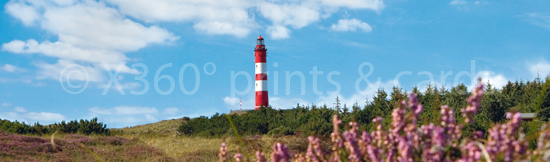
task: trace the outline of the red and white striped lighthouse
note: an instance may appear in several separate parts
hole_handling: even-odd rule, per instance
[[[262,106],[266,107],[269,106],[268,97],[267,84],[266,55],[266,51],[267,51],[264,44],[264,40],[260,35],[257,40],[257,44],[254,51],[255,51],[255,105],[255,109],[257,110]]]

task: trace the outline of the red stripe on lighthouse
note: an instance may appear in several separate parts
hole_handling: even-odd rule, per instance
[[[261,80],[267,80],[267,74],[263,73],[259,74],[255,74],[255,79],[256,81]]]
[[[261,106],[265,106],[265,107],[269,106],[268,97],[267,84],[266,63],[266,51],[263,38],[260,36],[257,40],[257,44],[254,51],[255,51],[255,81],[255,109],[258,110]]]

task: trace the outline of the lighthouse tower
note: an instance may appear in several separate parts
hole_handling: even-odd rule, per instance
[[[255,109],[257,110],[262,106],[269,106],[268,99],[267,83],[266,64],[266,51],[267,51],[264,44],[264,40],[260,35],[257,40],[257,44],[254,51],[255,51]]]

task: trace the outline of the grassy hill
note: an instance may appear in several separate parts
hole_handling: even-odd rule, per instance
[[[146,134],[167,135],[176,135],[178,126],[182,124],[181,123],[185,121],[182,117],[179,119],[164,120],[154,123],[153,123],[128,127],[116,129],[110,129],[116,134]]]
[[[117,129],[111,129],[113,134],[128,139],[139,141],[147,145],[164,151],[168,156],[180,161],[218,161],[217,155],[219,151],[221,143],[225,141],[228,145],[228,152],[231,158],[237,151],[240,143],[235,137],[221,138],[214,138],[194,137],[182,136],[177,133],[177,129],[185,119],[179,119],[165,120],[154,123]],[[290,149],[296,152],[306,152],[308,141],[304,138],[293,136],[278,136],[274,137],[266,136],[249,136],[242,138],[246,148],[241,149],[241,152],[250,152],[252,153],[259,149],[270,152],[271,148],[275,142],[287,143]],[[324,148],[328,149],[329,147],[327,143]],[[253,157],[254,155],[248,155]]]

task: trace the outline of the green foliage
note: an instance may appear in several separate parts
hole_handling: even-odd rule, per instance
[[[278,134],[285,135],[292,135],[294,134],[293,130],[288,127],[283,126],[279,126],[281,127],[278,127],[272,130],[267,133],[269,135],[280,135]]]
[[[78,121],[76,120],[67,122],[63,121],[61,123],[57,123],[50,125],[44,126],[36,122],[33,126],[27,124],[23,122],[15,121],[12,122],[8,120],[0,120],[0,130],[3,130],[7,132],[19,134],[33,134],[37,135],[54,133],[55,131],[59,131],[65,133],[72,133],[70,134],[78,133],[86,135],[95,134],[106,135],[110,135],[110,131],[106,128],[107,126],[101,122],[100,123],[96,117],[91,120],[82,120]]]
[[[374,129],[372,125],[372,119],[379,116],[384,117],[383,124],[384,128],[389,127],[391,120],[391,114],[396,102],[401,98],[407,100],[408,94],[398,87],[394,87],[389,95],[381,88],[372,99],[368,99],[362,107],[355,103],[350,109],[345,103],[338,111],[325,105],[320,106],[314,105],[310,106],[298,105],[292,109],[277,110],[270,107],[263,107],[258,110],[250,111],[241,115],[231,114],[230,116],[239,134],[244,135],[256,135],[260,134],[277,135],[293,135],[300,131],[303,136],[316,135],[329,137],[332,130],[332,114],[338,114],[345,124],[351,121],[358,121],[360,129],[369,131]],[[550,116],[550,77],[544,80],[538,79],[534,81],[522,81],[510,82],[501,88],[496,88],[492,85],[488,85],[479,110],[473,124],[466,125],[464,135],[468,135],[477,130],[485,132],[495,123],[506,121],[505,112],[512,110],[523,112],[537,112],[537,120],[528,123],[547,121]],[[423,111],[420,117],[419,124],[426,123],[440,123],[440,106],[447,105],[453,109],[457,122],[464,122],[460,109],[467,106],[467,99],[470,93],[464,83],[448,89],[431,85],[424,90],[414,87],[411,92],[416,93],[420,103],[424,106]],[[209,118],[204,116],[191,119],[181,125],[178,130],[180,133],[191,136],[213,137],[234,136],[234,132],[230,126],[225,114],[216,114]],[[536,132],[535,125],[525,129],[528,136]]]
[[[192,133],[193,133],[193,129],[189,124],[185,123],[181,124],[178,128],[178,132],[182,133],[186,135],[188,135]]]

